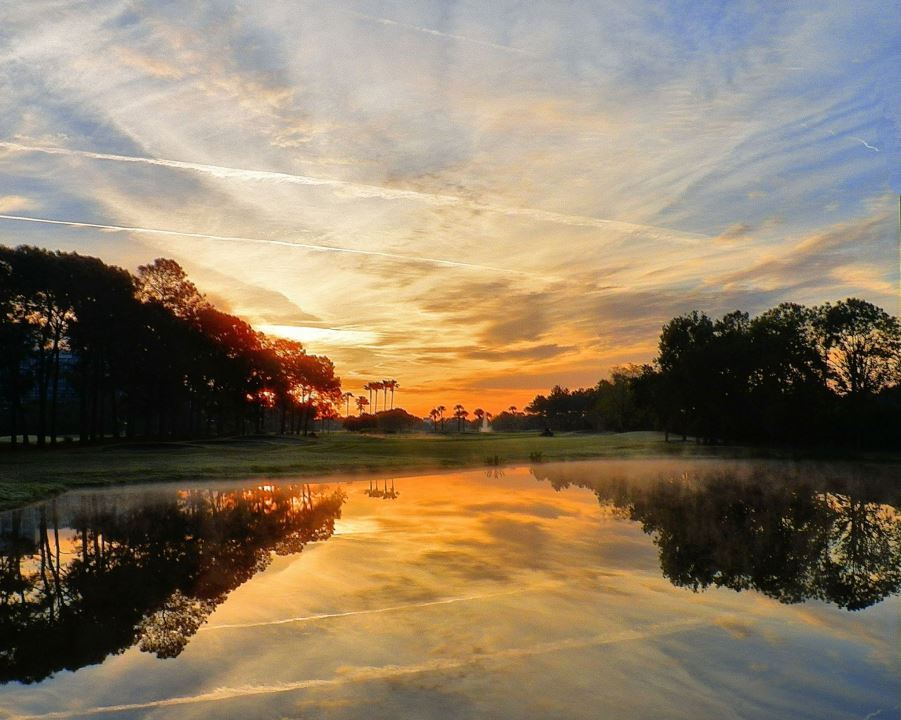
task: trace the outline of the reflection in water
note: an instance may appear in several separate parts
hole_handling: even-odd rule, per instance
[[[901,591],[901,512],[896,479],[880,482],[876,477],[808,476],[787,477],[761,465],[746,473],[698,470],[662,476],[652,480],[605,474],[577,465],[532,466],[532,473],[537,479],[549,481],[557,491],[572,485],[592,489],[601,505],[640,524],[658,546],[661,571],[674,585],[698,591],[712,586],[741,590],[754,589],[785,604],[817,598],[854,611],[865,608]]]
[[[268,566],[272,555],[299,553],[307,543],[329,539],[346,497],[342,490],[314,493],[309,486],[267,486],[230,492],[200,490],[132,496],[131,502],[101,494],[74,496],[6,514],[0,533],[0,681],[36,682],[62,669],[77,669],[138,644],[141,650],[165,659],[178,656],[201,625],[230,592]]]
[[[363,492],[370,497],[393,500],[398,498],[400,494],[395,488],[395,482],[393,478],[391,480],[391,488],[388,487],[388,478],[384,479],[384,488],[380,490],[377,479],[373,485],[373,479],[370,478],[369,483],[369,489]]]

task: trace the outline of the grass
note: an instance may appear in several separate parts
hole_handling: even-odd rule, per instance
[[[763,457],[799,458],[811,455],[790,450],[768,450],[739,447],[707,447],[677,441],[666,443],[661,433],[647,432],[604,434],[559,433],[553,437],[542,437],[535,433],[381,435],[361,435],[339,432],[308,439],[290,436],[252,436],[177,442],[121,442],[83,447],[70,443],[40,450],[33,447],[13,451],[7,446],[0,454],[0,509],[25,505],[74,488],[134,483],[295,476],[318,476],[336,473],[405,472],[610,457],[627,458],[674,456]],[[877,453],[856,459],[901,461],[898,454]],[[821,459],[849,459],[844,451],[831,458],[829,451],[815,451],[812,456]]]
[[[548,438],[531,433],[440,435],[355,435],[344,433],[329,434],[313,439],[273,436],[257,436],[177,442],[115,443],[86,447],[63,445],[48,449],[23,448],[0,453],[0,509],[24,505],[73,488],[128,483],[281,476],[324,475],[332,473],[377,471],[386,472],[458,468],[515,462],[575,460],[597,457],[625,457],[696,454],[704,450],[691,444],[665,443],[661,434],[645,432],[601,435],[563,434]]]

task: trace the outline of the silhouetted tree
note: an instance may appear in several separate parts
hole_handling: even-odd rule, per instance
[[[138,277],[93,258],[23,246],[15,249],[0,247],[0,400],[3,406],[0,421],[14,440],[28,437],[27,419],[34,412],[38,443],[55,442],[62,427],[85,442],[118,435],[167,437],[264,429],[271,420],[284,433],[288,422],[304,433],[318,413],[330,413],[340,394],[340,382],[328,357],[308,355],[299,343],[264,337],[241,319],[212,308],[174,260],[161,259],[140,268]]]
[[[209,306],[203,296],[178,263],[172,259],[158,258],[152,264],[139,266],[137,280],[137,297],[142,302],[157,302],[178,317],[185,318],[194,318],[200,310]]]
[[[454,408],[454,416],[457,421],[457,431],[462,433],[463,425],[463,421],[468,417],[469,413],[461,404],[457,404]]]

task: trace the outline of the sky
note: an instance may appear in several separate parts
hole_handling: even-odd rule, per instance
[[[716,316],[739,308],[755,314],[784,300],[812,304],[854,295],[899,311],[899,195],[901,184],[901,24],[893,2],[498,2],[377,1],[159,2],[34,0],[0,3],[0,243],[76,251],[131,269],[158,257],[176,258],[211,300],[268,333],[300,339],[311,352],[332,356],[347,390],[360,394],[367,380],[398,379],[397,404],[421,415],[437,404],[500,411],[559,385],[591,386],[617,364],[652,360],[662,323],[694,308]]]

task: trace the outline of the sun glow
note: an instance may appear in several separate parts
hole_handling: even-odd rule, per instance
[[[264,333],[281,337],[305,343],[320,343],[329,345],[350,346],[371,345],[377,343],[379,339],[378,334],[370,331],[353,330],[291,325],[262,325],[258,328]]]

